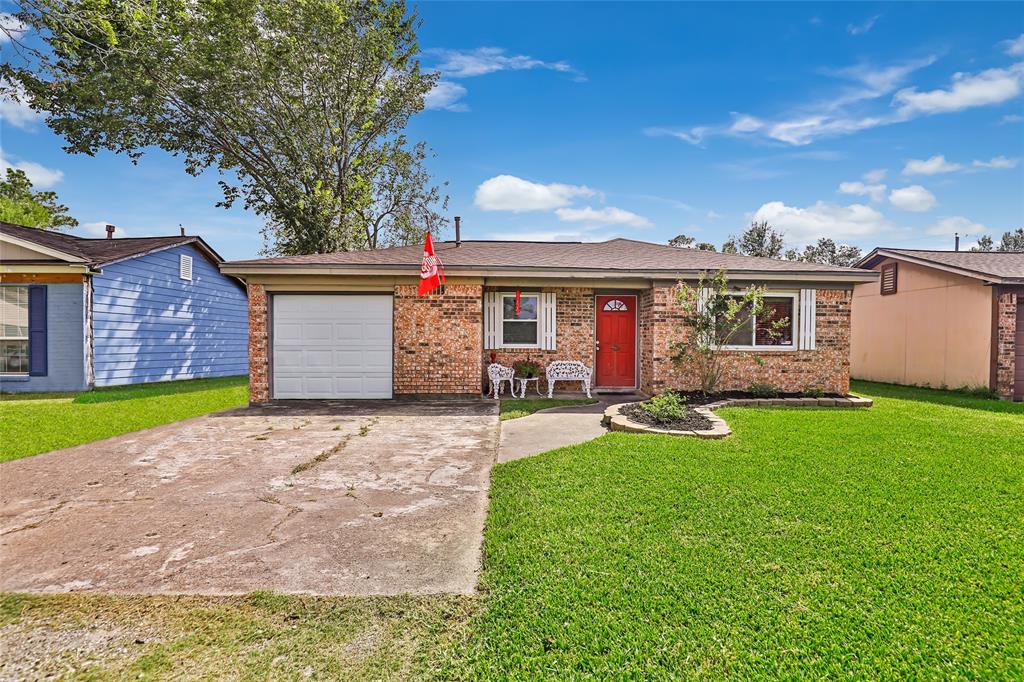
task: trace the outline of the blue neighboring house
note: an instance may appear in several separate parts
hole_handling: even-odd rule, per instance
[[[199,236],[115,238],[113,226],[109,226],[107,239],[90,239],[0,222],[0,390],[7,392],[87,390],[92,387],[247,374],[247,295],[241,281],[219,273],[220,256]]]

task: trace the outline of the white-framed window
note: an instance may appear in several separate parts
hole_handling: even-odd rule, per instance
[[[179,277],[183,280],[187,280],[191,281],[193,278],[193,260],[192,256],[184,255],[180,255],[179,260]]]
[[[764,295],[762,312],[751,316],[744,311],[739,316],[748,318],[733,334],[724,348],[736,350],[797,350],[798,310],[799,294],[786,292],[769,292]],[[780,320],[785,320],[784,324],[777,324]]]
[[[611,312],[620,311],[628,311],[628,305],[624,301],[617,299],[612,299],[605,303],[603,307],[603,311]]]
[[[539,326],[538,322],[539,298],[538,294],[520,294],[520,310],[516,313],[516,298],[514,294],[503,294],[501,298],[503,347],[516,348],[516,347],[535,348],[540,346]]]
[[[29,373],[29,295],[27,286],[0,286],[0,374],[15,375],[23,375]]]

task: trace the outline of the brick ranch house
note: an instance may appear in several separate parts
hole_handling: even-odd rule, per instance
[[[441,293],[417,297],[422,246],[417,245],[365,251],[238,261],[223,263],[222,272],[245,279],[249,295],[250,402],[300,398],[388,398],[413,395],[480,395],[491,353],[505,366],[529,358],[542,366],[556,359],[579,360],[594,368],[594,386],[599,390],[638,390],[652,394],[666,388],[694,388],[694,375],[672,362],[670,344],[680,335],[680,313],[673,290],[680,280],[695,283],[701,273],[725,269],[732,285],[762,284],[768,288],[768,306],[775,318],[787,317],[791,323],[774,339],[764,332],[770,320],[755,321],[730,350],[722,389],[744,389],[754,382],[770,383],[787,392],[813,387],[842,394],[848,391],[852,291],[856,283],[875,281],[877,273],[864,270],[699,251],[625,239],[594,243],[487,241],[436,242],[436,252],[444,264],[448,282]],[[515,312],[515,291],[521,294],[520,313]]]
[[[854,287],[851,359],[853,376],[891,383],[958,388],[963,386],[989,388],[1005,400],[1024,400],[1024,252],[974,252],[902,249],[878,247],[855,265],[880,272],[880,280]]]

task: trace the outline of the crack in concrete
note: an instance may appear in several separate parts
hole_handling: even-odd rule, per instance
[[[55,506],[45,512],[45,516],[41,520],[32,522],[16,528],[0,533],[0,537],[9,535],[14,533],[37,528],[51,518],[55,514],[69,503],[65,500],[60,502]]]

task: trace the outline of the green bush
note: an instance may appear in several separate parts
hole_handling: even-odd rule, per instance
[[[965,385],[955,389],[955,392],[961,393],[973,397],[988,399],[999,399],[999,395],[997,391],[987,386],[969,386]]]
[[[515,362],[513,366],[515,370],[516,376],[524,378],[531,377],[539,377],[541,372],[540,364],[527,360]]]
[[[806,386],[800,394],[804,397],[815,398],[819,398],[823,397],[825,393],[824,389],[819,386]]]
[[[756,398],[773,398],[779,396],[779,389],[775,386],[769,383],[753,383],[748,387],[748,391]]]
[[[677,393],[670,391],[666,391],[641,404],[641,408],[654,418],[657,423],[666,423],[674,421],[683,417],[686,412],[686,406],[684,401]]]

